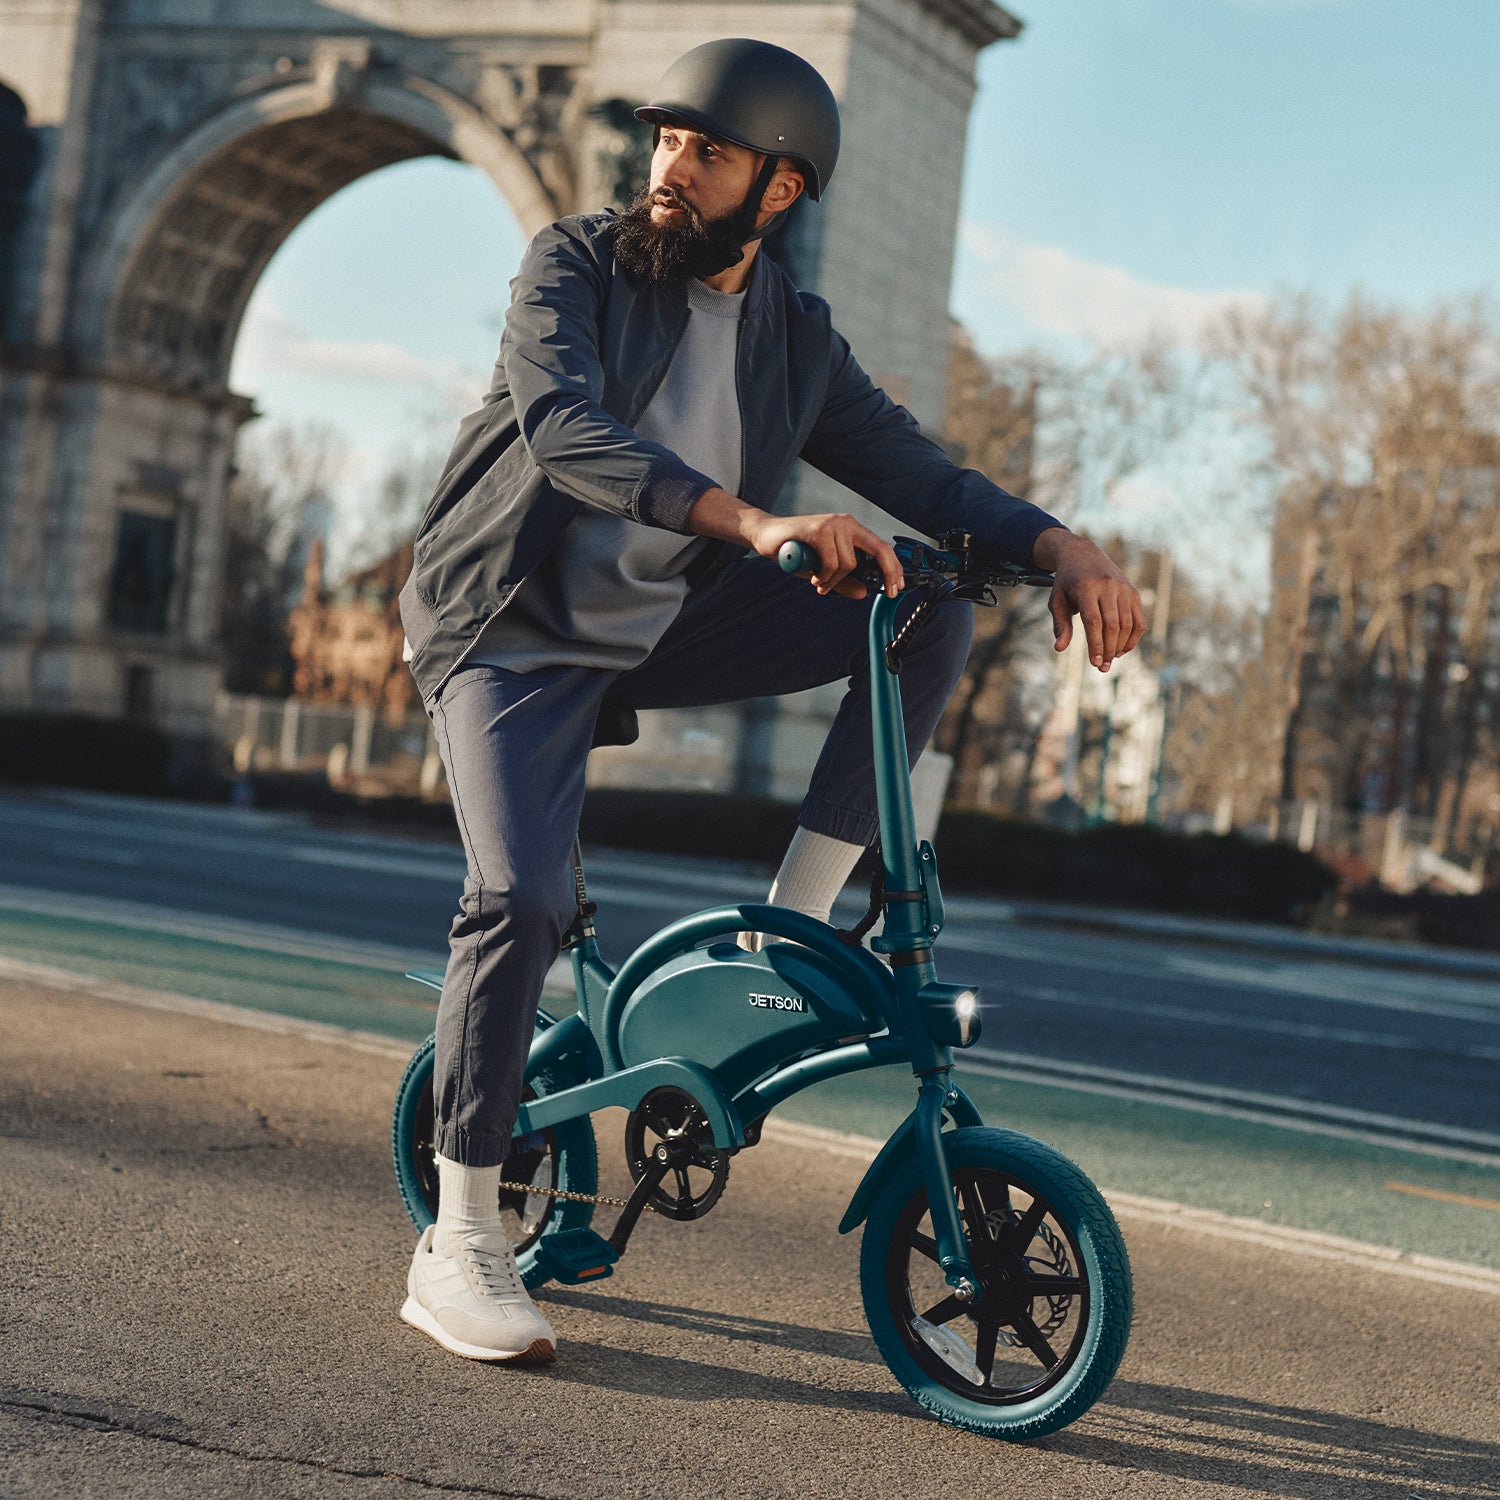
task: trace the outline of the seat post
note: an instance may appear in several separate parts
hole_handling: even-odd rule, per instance
[[[572,858],[577,915],[564,939],[562,951],[566,952],[582,941],[595,939],[596,934],[593,918],[597,910],[597,906],[588,899],[582,860],[580,841],[576,836],[573,845]]]

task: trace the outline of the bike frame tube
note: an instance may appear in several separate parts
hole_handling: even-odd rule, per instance
[[[759,1119],[804,1088],[831,1078],[871,1068],[909,1062],[909,1050],[900,1038],[879,1036],[808,1057],[783,1067],[735,1097],[733,1103],[742,1120]]]
[[[595,936],[589,935],[579,940],[569,952],[579,1012],[591,1027],[597,1013],[601,1011],[607,991],[615,976],[613,971],[602,959]]]
[[[886,885],[889,890],[910,891],[919,887],[915,827],[899,680],[886,666],[886,650],[894,638],[899,601],[881,593],[874,602],[869,621],[869,643],[876,788]],[[884,934],[892,938],[924,938],[919,903],[902,903],[887,913]],[[912,949],[926,944],[911,942]]]
[[[911,892],[924,889],[916,837],[899,679],[886,665],[886,649],[894,638],[898,601],[881,594],[872,608],[869,626],[873,752],[886,891]],[[915,996],[937,973],[930,956],[932,937],[927,925],[927,908],[925,900],[904,900],[887,904],[880,948],[891,955],[899,1018],[896,1029],[909,1039],[913,1071],[920,1075],[952,1065],[952,1051],[929,1040],[923,1027]]]

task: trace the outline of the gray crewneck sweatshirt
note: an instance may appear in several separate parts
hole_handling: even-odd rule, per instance
[[[523,672],[564,665],[629,669],[645,659],[674,619],[687,590],[683,572],[704,542],[588,507],[571,522],[556,548],[485,629],[465,661]],[[636,424],[638,434],[665,446],[734,495],[742,479],[742,426],[736,384],[736,353],[745,293],[723,294],[691,279],[687,284],[689,320],[663,380]]]

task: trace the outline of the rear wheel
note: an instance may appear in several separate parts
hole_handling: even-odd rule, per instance
[[[939,1265],[928,1202],[914,1153],[893,1175],[866,1223],[861,1250],[861,1284],[867,1319],[887,1365],[915,1400],[941,1419],[984,1435],[1019,1441],[1056,1431],[1087,1411],[1107,1386],[1123,1355],[1131,1322],[1132,1292],[1128,1260],[1118,1226],[1098,1190],[1075,1165],[1044,1143],[1004,1130],[968,1127],[943,1136],[968,1250],[981,1291],[967,1303],[956,1298]]]
[[[550,1192],[527,1192],[527,1188],[593,1195],[597,1193],[597,1152],[591,1121],[585,1116],[514,1140],[504,1165],[499,1200],[502,1222],[515,1251],[523,1282],[532,1289],[550,1279],[537,1262],[535,1243],[545,1233],[589,1226],[595,1205],[551,1197]],[[393,1157],[398,1186],[407,1212],[419,1231],[435,1221],[439,1199],[434,1140],[433,1063],[435,1037],[429,1037],[411,1058],[398,1088],[392,1128]],[[530,1099],[566,1086],[566,1081],[545,1072],[529,1078],[523,1097]],[[551,1018],[539,1013],[538,1029],[554,1024]]]

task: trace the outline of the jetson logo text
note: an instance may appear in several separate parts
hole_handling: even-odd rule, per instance
[[[751,993],[748,997],[749,1004],[754,1007],[798,1013],[806,1013],[806,1001],[804,997]]]

